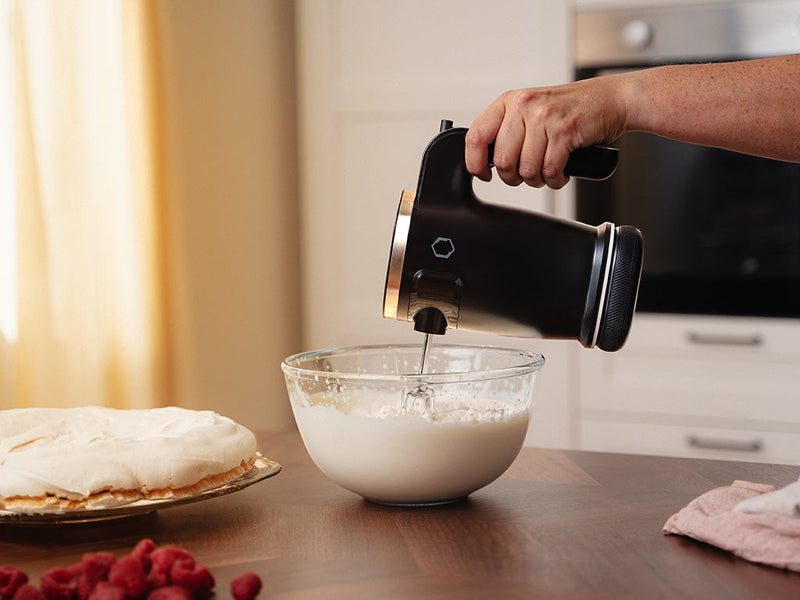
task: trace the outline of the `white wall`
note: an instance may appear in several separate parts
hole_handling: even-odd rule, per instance
[[[298,226],[294,72],[294,17],[292,0],[238,0],[232,3],[209,0],[166,0],[156,3],[159,37],[165,189],[168,197],[169,273],[174,402],[190,408],[213,408],[253,428],[281,429],[294,426],[279,365],[282,358],[300,348]]]

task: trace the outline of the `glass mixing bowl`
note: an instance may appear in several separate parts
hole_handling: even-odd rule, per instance
[[[494,481],[510,466],[522,447],[531,414],[535,380],[545,361],[541,355],[523,350],[471,346],[433,345],[429,351],[425,374],[419,374],[421,351],[420,345],[379,345],[330,349],[293,355],[282,362],[289,397],[302,439],[312,459],[327,476],[345,488],[372,502],[401,505],[436,504],[457,500]]]

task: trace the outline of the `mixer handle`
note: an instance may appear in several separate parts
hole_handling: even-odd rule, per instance
[[[571,152],[564,169],[564,174],[570,177],[598,181],[607,179],[615,172],[618,161],[619,150],[615,148],[595,145],[583,148],[579,148]],[[493,160],[494,144],[490,144],[488,148],[489,154],[489,164],[493,167]]]

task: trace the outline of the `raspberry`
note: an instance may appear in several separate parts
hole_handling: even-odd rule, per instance
[[[126,600],[126,590],[119,586],[110,583],[106,581],[99,581],[89,596],[89,600]]]
[[[16,590],[12,600],[46,600],[44,594],[31,584],[24,584]]]
[[[131,554],[141,562],[147,573],[150,569],[151,563],[150,555],[156,547],[152,539],[144,538],[137,543]]]
[[[189,558],[182,558],[175,561],[170,570],[170,577],[173,584],[186,588],[197,598],[203,598],[208,596],[215,583],[214,577],[205,566],[196,564],[194,560]]]
[[[154,568],[147,574],[146,579],[147,589],[151,591],[157,589],[170,585],[169,574]]]
[[[168,575],[173,564],[177,558],[194,560],[190,553],[174,546],[163,546],[153,550],[149,555],[151,562],[151,571],[156,570]]]
[[[87,553],[83,555],[81,563],[84,574],[91,583],[96,583],[107,579],[110,568],[117,560],[115,556],[109,552],[97,552],[93,553]]]
[[[253,572],[246,572],[231,581],[231,591],[232,595],[235,600],[252,600],[260,593],[262,586],[262,582],[259,576]]]
[[[87,600],[91,594],[97,582],[92,582],[87,578],[85,574],[81,574],[77,579],[77,596],[78,600]]]
[[[8,566],[4,566],[0,568],[0,597],[7,599],[12,598],[20,587],[28,582],[28,575],[16,567]]]
[[[79,600],[87,600],[98,582],[107,581],[110,568],[117,560],[115,556],[108,552],[96,552],[94,553],[87,553],[83,555],[80,565],[82,571],[77,579],[77,595]]]
[[[73,600],[77,593],[77,578],[67,569],[58,567],[51,570],[43,574],[40,581],[40,587],[41,591],[48,600]]]
[[[112,565],[109,571],[108,581],[112,584],[116,585],[124,589],[128,598],[137,599],[143,597],[147,591],[147,586],[146,575],[142,563],[134,557],[129,555],[121,558]]]
[[[147,600],[193,600],[191,592],[184,587],[172,585],[163,587],[162,587],[153,591],[148,595]]]

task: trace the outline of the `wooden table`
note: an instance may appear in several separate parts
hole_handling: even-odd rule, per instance
[[[800,574],[752,564],[720,550],[682,537],[662,535],[662,527],[667,518],[701,493],[739,478],[782,486],[798,478],[799,467],[553,450],[525,449],[506,475],[464,501],[446,506],[423,508],[395,508],[370,504],[330,482],[313,466],[296,434],[269,434],[259,437],[263,453],[284,465],[281,474],[237,493],[136,518],[94,524],[47,527],[0,526],[0,563],[21,566],[37,584],[39,575],[52,567],[77,563],[84,552],[106,550],[125,555],[141,537],[186,548],[211,569],[217,580],[217,599],[230,598],[229,580],[248,569],[258,572],[266,583],[261,599],[316,598],[328,600],[414,599],[571,598],[648,599],[707,598],[800,598]]]

